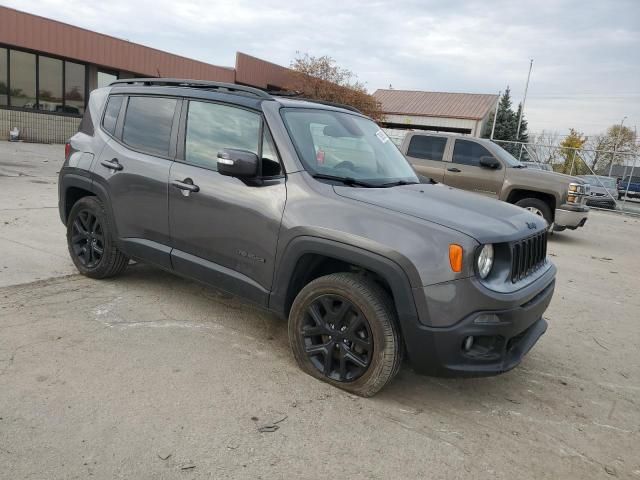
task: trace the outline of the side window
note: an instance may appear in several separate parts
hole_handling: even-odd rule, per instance
[[[127,108],[124,123],[122,141],[126,144],[134,148],[153,155],[168,156],[173,118],[177,101],[175,99],[152,97],[130,97]]]
[[[447,138],[443,137],[428,136],[422,135],[415,135],[411,138],[408,149],[407,155],[411,157],[436,161],[442,161],[447,142]]]
[[[268,129],[265,124],[262,142],[262,175],[265,177],[276,176],[282,173],[281,167],[273,139]]]
[[[493,157],[493,155],[484,147],[476,142],[464,140],[456,140],[453,153],[453,163],[455,163],[472,166],[480,166],[480,157],[487,156]]]
[[[124,97],[122,96],[111,96],[108,100],[103,119],[103,127],[109,134],[114,135],[117,120]],[[87,113],[89,110],[87,108]]]
[[[246,150],[258,154],[258,148],[260,140],[260,130],[261,118],[258,114],[239,108],[220,104],[192,101],[189,104],[187,120],[185,144],[185,161],[190,164],[216,170],[217,166],[217,153],[225,148],[230,148]]]

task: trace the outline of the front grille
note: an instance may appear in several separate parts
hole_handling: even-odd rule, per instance
[[[546,230],[533,236],[517,241],[510,243],[511,257],[511,281],[514,283],[529,275],[544,265],[546,260],[547,244],[547,232]]]

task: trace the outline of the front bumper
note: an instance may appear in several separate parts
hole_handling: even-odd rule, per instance
[[[427,326],[419,322],[409,332],[403,331],[408,355],[413,368],[420,373],[437,376],[488,376],[505,372],[517,366],[548,327],[543,315],[551,300],[555,285],[555,267],[551,266],[548,272],[520,291],[503,295],[492,293],[487,295],[484,301],[477,295],[470,295],[466,298],[452,299],[459,304],[463,304],[466,315],[455,324],[445,327],[437,327]],[[498,319],[498,323],[477,323],[478,318],[485,314],[492,314]],[[469,288],[480,289],[475,279],[465,279],[457,281],[469,283],[462,289]],[[447,313],[439,307],[435,308],[429,307],[427,316],[433,316],[439,310],[445,315]],[[474,337],[474,342],[470,349],[465,348],[465,340],[469,337]],[[455,311],[461,311],[459,306]]]
[[[564,205],[560,208],[557,208],[555,212],[555,217],[554,221],[556,226],[574,229],[584,226],[588,218],[589,210],[588,206],[576,206]]]
[[[640,191],[624,190],[618,190],[618,193],[619,197],[623,197],[625,195],[630,198],[639,198],[640,196]]]
[[[587,198],[587,205],[589,206],[605,208],[615,208],[617,202],[612,198],[608,196],[591,196]]]

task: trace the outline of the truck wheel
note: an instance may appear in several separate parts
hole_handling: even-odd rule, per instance
[[[93,278],[100,279],[114,276],[124,272],[129,260],[116,246],[113,239],[104,206],[96,197],[83,197],[72,208],[67,221],[67,240],[69,252],[73,262],[81,274]]]
[[[515,203],[515,205],[522,207],[539,216],[544,218],[547,222],[549,226],[549,232],[553,231],[553,221],[552,212],[549,206],[543,201],[537,198],[525,198]]]
[[[354,273],[337,273],[321,277],[307,284],[294,300],[289,317],[289,339],[294,356],[301,369],[310,375],[352,393],[365,397],[372,396],[392,380],[400,368],[402,352],[397,324],[397,316],[392,300],[386,292],[371,279]]]

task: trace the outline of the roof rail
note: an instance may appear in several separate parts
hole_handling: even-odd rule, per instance
[[[260,98],[269,99],[274,99],[269,93],[259,89],[242,85],[221,82],[171,78],[130,78],[126,79],[117,80],[111,83],[110,86],[121,85],[134,85],[138,84],[146,86],[163,86],[178,87],[199,88],[211,90],[225,90],[231,93],[246,93],[254,95]]]
[[[268,93],[275,96],[279,96],[287,98],[291,98],[308,102],[313,103],[323,104],[328,106],[332,106],[349,110],[357,113],[364,114],[359,110],[352,106],[335,102],[320,100],[304,97],[304,92],[300,91],[289,91],[283,90],[279,91],[267,90]]]
[[[324,105],[331,106],[344,109],[358,113],[364,115],[361,111],[356,108],[352,106],[335,102],[320,100],[303,97],[294,97],[295,99],[300,100],[306,101],[312,103],[316,103]]]

